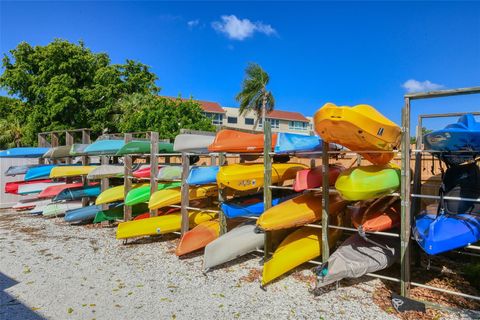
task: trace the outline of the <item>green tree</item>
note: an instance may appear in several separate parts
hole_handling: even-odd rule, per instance
[[[4,149],[12,147],[18,147],[24,144],[25,129],[24,124],[26,116],[24,105],[21,100],[2,96],[0,96],[0,149]]]
[[[149,94],[140,94],[136,93],[125,97],[119,101],[118,106],[120,111],[118,119],[120,132],[158,131],[161,138],[172,139],[179,133],[182,128],[187,129],[209,131],[214,131],[215,127],[211,124],[211,120],[204,115],[198,103],[191,99],[184,99],[178,98],[174,99],[170,98],[156,96]]]
[[[422,136],[426,135],[427,134],[432,132],[432,130],[425,128],[427,127],[422,127]],[[410,139],[410,144],[415,144],[416,142],[416,138],[417,140],[416,136],[411,136]]]
[[[57,39],[45,46],[32,46],[28,43],[22,42],[7,55],[3,59],[4,72],[0,77],[0,87],[6,89],[9,94],[17,97],[23,101],[25,110],[28,115],[24,123],[25,133],[24,139],[27,144],[36,144],[36,133],[43,131],[87,127],[91,127],[95,133],[100,133],[103,128],[107,128],[111,132],[117,131],[119,125],[115,120],[118,116],[117,102],[121,97],[135,93],[154,94],[158,93],[159,89],[155,84],[156,76],[150,71],[148,66],[128,59],[125,64],[112,64],[109,57],[106,53],[94,53],[81,42],[76,44],[63,40]]]
[[[258,64],[250,63],[245,70],[245,78],[243,81],[241,91],[237,94],[236,99],[240,104],[240,115],[244,115],[247,111],[252,110],[256,113],[256,120],[254,128],[256,128],[260,117],[265,124],[266,114],[274,109],[275,100],[271,92],[266,89],[269,82],[269,76]]]

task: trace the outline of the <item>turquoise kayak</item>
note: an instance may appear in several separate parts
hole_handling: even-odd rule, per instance
[[[98,140],[95,142],[86,147],[83,152],[88,155],[115,155],[125,144],[124,140],[123,140],[117,139],[119,140]]]
[[[53,201],[72,200],[76,200],[81,199],[84,197],[96,197],[100,194],[101,190],[100,186],[87,186],[85,187],[81,186],[83,187],[78,187],[68,188],[63,190],[58,194],[54,197]]]

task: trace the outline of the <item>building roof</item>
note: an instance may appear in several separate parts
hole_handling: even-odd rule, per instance
[[[206,101],[193,99],[192,100],[200,104],[201,107],[204,112],[215,113],[220,113],[224,114],[225,110],[221,107],[219,103],[210,101]],[[178,97],[174,97],[162,96],[165,98],[174,99],[178,99]],[[179,98],[184,101],[190,100],[191,99],[183,98]]]
[[[272,110],[274,111],[269,112],[267,116],[268,118],[286,120],[292,121],[296,121],[309,122],[309,121],[305,116],[298,112],[294,112],[277,110]]]

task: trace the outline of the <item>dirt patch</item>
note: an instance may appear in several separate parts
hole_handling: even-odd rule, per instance
[[[252,268],[251,268],[246,276],[241,277],[239,280],[240,282],[244,282],[251,283],[257,281],[259,281],[262,275],[262,269]]]

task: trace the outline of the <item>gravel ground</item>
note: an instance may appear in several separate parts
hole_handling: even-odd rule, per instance
[[[381,310],[372,302],[372,293],[379,280],[370,280],[314,297],[309,291],[312,287],[312,276],[308,269],[301,270],[268,286],[266,292],[260,289],[257,276],[261,272],[258,256],[251,255],[224,268],[215,270],[205,276],[201,273],[202,255],[197,254],[181,261],[172,253],[177,241],[174,236],[153,240],[147,238],[125,246],[115,241],[115,228],[90,228],[66,225],[61,219],[45,219],[3,210],[0,215],[0,319],[148,319],[211,319],[215,318],[238,319],[396,319],[396,317]],[[448,319],[462,318],[461,315],[449,314]]]

